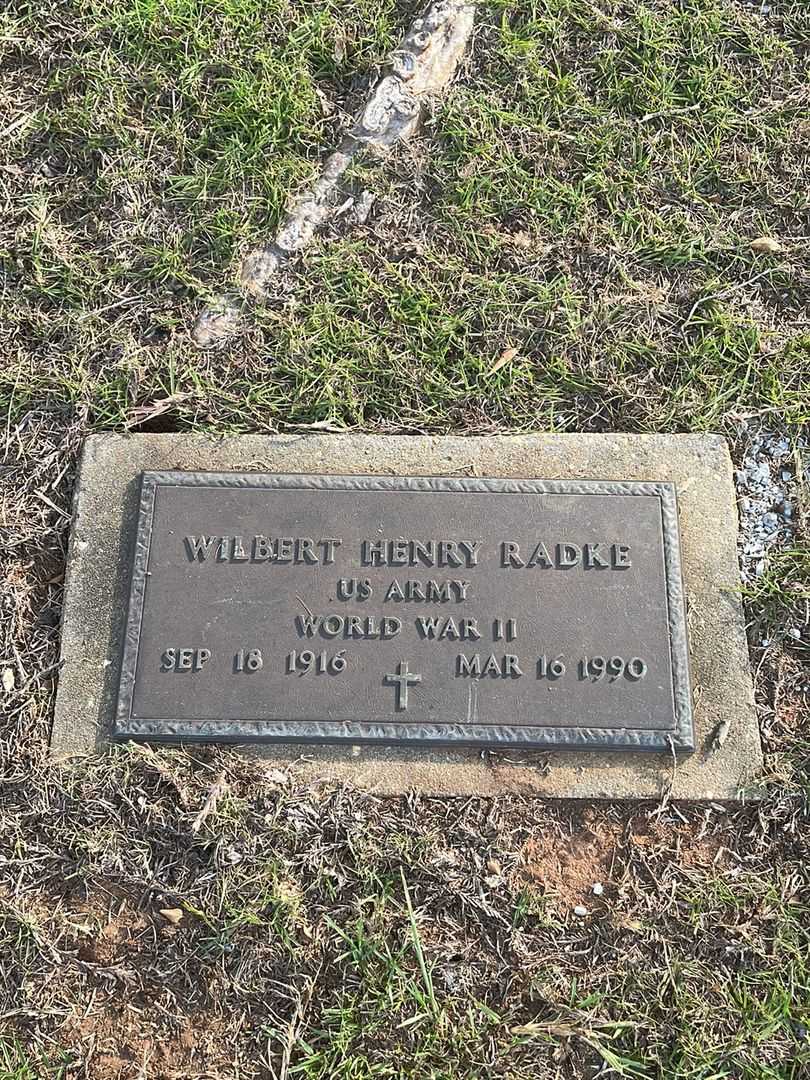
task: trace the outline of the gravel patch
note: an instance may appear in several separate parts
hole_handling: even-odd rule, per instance
[[[746,447],[740,465],[735,474],[740,520],[740,537],[739,542],[741,573],[744,583],[753,583],[765,573],[770,552],[790,545],[796,536],[796,510],[792,493],[803,479],[797,473],[802,470],[807,481],[810,467],[807,453],[810,447],[806,438],[799,438],[794,445],[788,437],[777,432],[749,431],[746,435]]]

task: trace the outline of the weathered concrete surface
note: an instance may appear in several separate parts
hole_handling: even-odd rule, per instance
[[[515,477],[670,480],[678,486],[683,563],[688,605],[697,752],[674,765],[667,755],[497,752],[384,748],[317,747],[302,754],[302,747],[273,746],[246,750],[290,767],[300,780],[346,780],[379,793],[401,793],[414,789],[433,794],[493,796],[512,793],[575,798],[657,798],[671,787],[673,798],[731,799],[751,792],[763,765],[739,589],[736,510],[730,457],[724,440],[717,436],[548,435],[491,438],[344,436],[249,436],[219,439],[195,435],[91,436],[85,446],[75,502],[62,643],[63,659],[52,740],[55,755],[92,752],[103,748],[111,724],[117,687],[140,472],[145,469],[236,470],[362,474],[467,475]],[[722,747],[711,749],[719,724],[729,725]]]

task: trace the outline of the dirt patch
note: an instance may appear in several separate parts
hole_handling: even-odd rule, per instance
[[[621,840],[622,829],[620,823],[602,821],[591,817],[578,831],[568,834],[539,834],[529,837],[521,851],[521,872],[527,880],[542,887],[545,894],[560,906],[568,908],[582,904],[594,896],[593,885],[601,886],[606,892],[610,883],[617,851]]]
[[[232,1074],[226,1048],[227,1040],[222,1019],[201,1012],[184,1019],[178,1026],[160,1025],[153,1014],[147,1016],[125,1002],[108,1002],[77,1019],[67,1021],[61,1032],[65,1046],[81,1056],[84,1077],[90,1080],[186,1080],[215,1076],[220,1080],[227,1080]]]
[[[625,822],[600,817],[598,811],[586,812],[577,827],[571,832],[536,831],[526,840],[520,851],[519,878],[541,887],[544,894],[560,910],[592,904],[600,897],[604,903],[619,892],[627,892],[626,881],[628,875],[637,882],[642,878],[645,865],[654,860],[658,867],[657,873],[669,876],[683,871],[722,868],[727,864],[728,848],[733,846],[733,837],[715,823],[710,833],[695,827],[694,822],[676,826],[670,817],[660,820],[644,816],[635,817]]]
[[[72,929],[81,936],[77,954],[78,958],[84,962],[103,966],[113,964],[123,959],[129,954],[137,953],[142,946],[142,938],[150,929],[150,924],[143,915],[124,912],[98,927],[93,927],[93,921],[89,919],[82,923],[73,922]]]

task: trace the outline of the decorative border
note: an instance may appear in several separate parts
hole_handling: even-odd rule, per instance
[[[672,482],[519,479],[462,477],[233,473],[166,471],[146,471],[141,474],[140,501],[113,739],[161,742],[270,742],[480,746],[493,748],[635,750],[689,752],[695,750],[685,600],[681,565],[676,490]],[[156,494],[159,486],[227,487],[265,490],[314,489],[368,491],[654,496],[660,500],[675,726],[671,731],[637,729],[490,725],[365,723],[352,721],[216,720],[137,719],[131,716]]]

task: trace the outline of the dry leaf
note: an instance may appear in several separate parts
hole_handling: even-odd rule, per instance
[[[184,912],[182,909],[174,908],[172,909],[160,909],[159,914],[163,916],[166,921],[173,925],[178,925],[184,916]]]
[[[750,245],[751,249],[756,252],[761,253],[774,254],[782,251],[782,245],[774,238],[767,236],[763,236],[753,240]]]
[[[7,666],[2,673],[2,686],[4,691],[11,692],[15,686],[15,677],[13,668]]]
[[[491,875],[500,875],[502,871],[502,867],[500,861],[493,857],[488,860],[486,866]]]
[[[516,357],[519,350],[515,347],[509,347],[504,350],[486,374],[490,376],[497,372]]]

